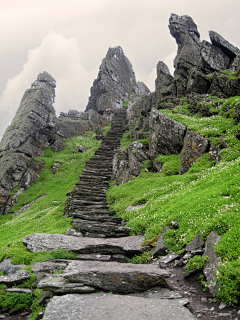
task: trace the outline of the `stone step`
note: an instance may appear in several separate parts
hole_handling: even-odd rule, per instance
[[[70,213],[67,215],[76,218],[78,218],[84,220],[96,221],[107,222],[112,222],[119,225],[123,222],[122,218],[118,217],[114,217],[104,214],[106,215],[97,214],[99,213],[93,214],[84,214],[77,212],[73,212],[75,213]]]
[[[22,241],[27,247],[29,251],[34,252],[49,251],[61,249],[75,252],[80,253],[89,253],[110,254],[110,255],[117,254],[125,254],[129,257],[140,253],[145,251],[147,247],[141,246],[144,240],[144,236],[133,236],[118,238],[109,238],[105,239],[89,238],[84,237],[82,238],[75,237],[62,234],[52,234],[36,233],[36,234],[25,236]]]
[[[84,199],[84,201],[97,202],[97,203],[102,202],[105,204],[106,204],[106,199],[105,195],[101,197],[97,197],[96,195],[92,194],[93,195],[89,194],[85,194],[80,192],[75,191],[75,192],[71,194],[71,199],[74,200],[74,199],[76,200],[80,200]]]
[[[104,222],[98,221],[100,222],[87,220],[77,219],[72,219],[71,224],[76,230],[82,232],[86,237],[86,233],[92,234],[90,235],[96,234],[95,238],[99,236],[96,235],[102,235],[99,237],[124,237],[128,236],[131,230],[130,228],[122,226],[118,226],[115,222]]]
[[[103,215],[107,215],[112,216],[116,214],[117,213],[113,210],[105,209],[95,209],[91,207],[88,207],[84,208],[84,210],[76,210],[75,213],[77,214],[81,214],[85,215],[85,214],[90,216],[91,215],[98,215],[96,214]]]
[[[121,293],[143,292],[155,286],[160,286],[167,287],[166,280],[170,275],[169,271],[160,268],[153,264],[136,264],[112,262],[83,260],[69,260],[68,265],[64,270],[62,274],[57,274],[53,276],[47,277],[41,280],[38,285],[38,288],[48,291],[59,292],[66,292],[67,285],[75,283],[84,286],[89,286],[93,288]]]
[[[77,320],[88,319],[121,320],[119,319],[130,320],[150,320],[154,319],[163,320],[196,320],[195,316],[186,308],[182,306],[180,299],[159,299],[140,297],[125,295],[118,295],[99,292],[101,293],[94,293],[90,295],[86,294],[67,294],[60,296],[54,296],[47,305],[47,306],[44,312],[43,320],[49,320],[72,319]]]

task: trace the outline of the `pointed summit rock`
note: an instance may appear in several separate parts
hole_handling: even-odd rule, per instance
[[[99,113],[104,114],[102,113],[106,110],[118,111],[123,105],[132,92],[134,92],[140,95],[143,94],[148,93],[149,91],[146,86],[142,83],[137,84],[136,80],[132,65],[126,56],[125,56],[121,47],[119,46],[113,48],[109,48],[106,56],[103,60],[99,70],[98,76],[96,80],[95,79],[91,88],[91,93],[87,107],[86,106],[86,111],[93,109]]]
[[[178,52],[176,57],[174,61],[174,65],[176,69],[175,74],[178,70],[178,68],[184,67],[186,70],[193,66],[199,65],[201,60],[200,53],[200,34],[198,31],[197,26],[191,17],[186,15],[182,16],[179,16],[175,14],[171,14],[169,21],[169,27],[171,35],[174,37],[178,46]]]
[[[32,164],[32,159],[37,156],[42,156],[48,144],[53,144],[55,140],[56,124],[57,120],[53,106],[56,82],[46,71],[38,75],[38,79],[31,85],[31,88],[26,90],[24,94],[19,107],[11,124],[6,130],[2,138],[0,145],[0,211],[3,212],[7,211],[11,205],[9,202],[9,193],[20,183],[23,188],[26,188],[30,185],[23,179],[34,183],[39,174],[28,167]]]

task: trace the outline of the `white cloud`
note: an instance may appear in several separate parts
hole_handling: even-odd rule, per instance
[[[83,64],[81,52],[77,38],[73,37],[67,38],[55,32],[52,31],[42,39],[41,45],[36,48],[28,51],[27,60],[20,73],[14,77],[8,80],[0,101],[0,111],[5,116],[1,118],[1,128],[0,134],[3,133],[13,117],[18,107],[24,92],[37,77],[40,72],[46,71],[52,75],[56,79],[57,83],[55,104],[55,108],[58,114],[62,111],[67,111],[70,109],[84,110],[86,106],[92,83],[97,74],[98,66],[92,70],[87,70]]]

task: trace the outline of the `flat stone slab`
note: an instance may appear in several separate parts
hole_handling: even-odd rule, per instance
[[[89,295],[81,294],[69,294],[62,296],[55,296],[51,299],[46,308],[44,313],[43,320],[83,320],[93,320],[122,320],[120,319],[129,320],[147,320],[151,319],[166,320],[196,320],[196,318],[191,314],[189,310],[183,307],[177,300],[157,299],[127,296],[98,293]]]
[[[51,283],[56,282],[59,277],[61,280],[69,283],[83,283],[84,285],[94,287],[94,288],[122,293],[129,293],[145,291],[155,286],[166,286],[166,281],[164,280],[170,276],[169,271],[162,269],[155,265],[146,265],[113,262],[93,261],[85,261],[71,260],[68,265],[61,275],[55,275],[41,280],[38,285],[39,289],[54,291],[54,286],[51,287]]]
[[[130,255],[137,254],[144,251],[142,244],[145,239],[144,236],[133,236],[118,238],[111,238],[107,239],[103,238],[96,238],[80,237],[70,236],[62,234],[46,234],[36,233],[36,234],[25,236],[22,241],[27,247],[31,252],[49,251],[61,249],[73,251],[79,253],[86,253],[115,254],[125,254]]]
[[[0,276],[0,284],[11,285],[12,285],[16,284],[21,283],[29,279],[30,277],[30,275],[28,271],[26,270],[19,270],[15,272],[15,273],[4,276]]]
[[[59,263],[48,261],[44,262],[37,262],[32,265],[31,269],[33,273],[41,272],[52,273],[56,271],[62,270],[66,268],[67,264],[62,262],[63,263]]]

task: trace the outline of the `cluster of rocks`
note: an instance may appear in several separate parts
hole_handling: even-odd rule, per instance
[[[174,76],[172,76],[166,64],[161,61],[157,64],[157,77],[155,83],[155,92],[136,99],[133,103],[129,105],[128,116],[129,119],[134,117],[135,113],[139,116],[138,111],[143,110],[149,112],[151,108],[164,109],[164,104],[167,103],[169,109],[171,104],[179,104],[179,98],[184,97],[190,94],[210,94],[222,97],[223,95],[228,97],[240,95],[240,49],[234,46],[217,33],[213,31],[209,32],[211,43],[204,40],[200,42],[200,34],[195,23],[191,17],[185,15],[183,16],[172,14],[169,21],[170,34],[174,37],[178,46],[177,55],[174,60],[174,68],[175,66]]]
[[[199,157],[208,152],[210,156],[210,161],[219,161],[222,159],[220,149],[215,146],[210,144],[208,140],[191,130],[187,129],[187,127],[155,109],[151,109],[151,114],[140,118],[135,127],[138,133],[138,137],[146,138],[142,135],[148,127],[149,131],[149,136],[148,143],[144,144],[139,141],[135,141],[129,145],[128,150],[116,150],[113,162],[113,174],[112,178],[116,180],[117,184],[121,184],[127,182],[134,176],[138,176],[141,171],[141,165],[147,160],[152,160],[154,169],[160,173],[162,170],[162,165],[157,161],[157,157],[161,155],[167,155],[180,154],[181,166],[180,164],[179,174],[184,174],[190,169],[192,165]]]

